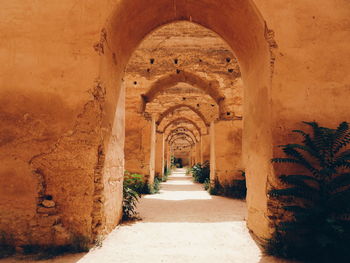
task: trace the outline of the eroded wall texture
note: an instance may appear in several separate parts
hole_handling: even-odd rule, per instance
[[[350,106],[348,102],[349,92],[350,41],[349,24],[350,3],[346,0],[331,1],[323,0],[288,0],[283,2],[275,0],[170,1],[160,0],[109,0],[74,2],[67,0],[37,1],[24,0],[2,1],[0,13],[0,55],[1,59],[0,114],[1,125],[0,130],[0,228],[12,233],[17,243],[66,243],[70,235],[80,234],[90,237],[110,231],[120,219],[121,189],[124,167],[124,112],[122,79],[126,65],[134,49],[148,33],[164,24],[180,20],[188,20],[202,25],[217,32],[231,47],[239,63],[242,80],[233,83],[244,86],[243,115],[238,114],[239,110],[224,110],[219,113],[237,112],[236,116],[243,116],[243,163],[247,173],[248,193],[248,227],[258,236],[266,238],[272,231],[266,192],[279,173],[279,168],[271,165],[270,158],[282,155],[274,146],[295,140],[290,131],[301,127],[300,121],[317,120],[321,125],[335,127],[340,121],[349,121]],[[215,87],[232,86],[221,73],[214,76],[206,70],[217,65],[200,54],[191,57],[191,62],[196,63],[198,76],[207,80],[222,79],[218,82],[211,82]],[[143,70],[140,82],[141,88],[153,83],[152,73],[157,73],[158,58],[153,65],[136,67]],[[235,67],[221,58],[221,54],[215,53],[210,57],[218,57],[226,74],[234,75]],[[176,65],[173,59],[167,61],[173,74],[177,74],[177,65],[186,66],[186,54]],[[126,90],[135,81],[124,79]],[[188,77],[194,83],[201,83],[200,78]],[[211,38],[204,37],[201,42],[211,44]],[[229,101],[221,109],[231,108]],[[140,119],[134,118],[137,124],[141,123]],[[189,76],[180,72],[185,79]],[[206,158],[209,151],[204,149]]]

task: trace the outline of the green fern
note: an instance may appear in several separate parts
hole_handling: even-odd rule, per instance
[[[269,254],[306,260],[311,260],[315,259],[319,262],[341,262],[350,256],[350,170],[350,149],[347,148],[350,143],[350,129],[348,123],[343,122],[335,129],[321,127],[315,122],[302,122],[312,128],[312,135],[302,130],[292,130],[303,137],[302,144],[287,144],[281,146],[286,157],[274,158],[272,162],[283,164],[290,163],[304,168],[305,174],[280,175],[279,178],[284,188],[270,190],[270,196],[280,201],[284,210],[292,214],[291,220],[277,223],[275,235],[267,242],[266,250]]]

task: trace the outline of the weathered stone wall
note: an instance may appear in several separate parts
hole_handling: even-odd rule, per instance
[[[202,139],[203,155],[202,153],[203,157],[203,162],[208,161],[210,161],[210,136],[208,135],[202,135]]]
[[[125,156],[125,170],[133,173],[137,173],[145,175],[149,174],[150,151],[151,133],[151,122],[138,113],[127,111],[126,114],[126,131],[125,150],[124,148]]]
[[[230,184],[235,179],[241,179],[241,172],[238,170],[244,170],[242,163],[242,120],[236,120],[234,121],[217,121],[215,124],[215,151],[216,175],[219,180],[220,184]]]
[[[115,226],[120,216],[121,183],[110,187],[109,179],[117,177],[122,180],[118,172],[111,171],[108,167],[117,166],[114,159],[123,160],[123,133],[112,143],[111,130],[124,124],[118,121],[109,123],[105,118],[105,96],[111,96],[111,91],[99,77],[100,56],[93,46],[100,40],[101,30],[110,11],[108,7],[110,1],[75,3],[68,1],[35,2],[34,1],[3,1],[1,11],[1,50],[0,55],[3,62],[1,67],[0,108],[0,157],[1,161],[0,176],[0,230],[11,233],[18,244],[30,243],[61,244],[68,242],[71,235],[81,235],[92,237],[96,230],[94,223],[102,221],[100,228],[109,230]],[[103,204],[108,207],[111,214],[104,213],[103,208],[96,205],[96,199],[101,198],[101,192],[105,194]],[[116,148],[111,153],[107,145]],[[93,219],[96,212],[102,214]],[[123,115],[124,107],[118,110]],[[119,92],[115,93],[114,98],[118,98]],[[115,135],[119,134],[116,128]]]
[[[156,175],[162,175],[163,165],[163,160],[164,156],[162,156],[163,154],[163,133],[158,133],[157,131],[156,144],[156,162],[155,171]]]
[[[149,32],[167,23],[185,19],[212,29],[225,39],[233,50],[239,62],[244,88],[243,148],[248,187],[248,225],[253,232],[262,237],[269,235],[266,191],[278,172],[269,162],[272,157],[282,154],[273,147],[294,138],[290,134],[291,129],[300,128],[300,120],[316,120],[326,126],[334,126],[341,121],[349,120],[349,52],[349,1],[303,0],[272,1],[208,0],[147,1],[109,0],[74,2],[67,0],[38,1],[22,0],[3,1],[0,15],[1,53],[1,74],[0,101],[1,108],[0,155],[1,162],[0,179],[0,228],[13,233],[18,243],[35,242],[47,243],[50,235],[50,242],[65,241],[66,233],[92,234],[100,216],[93,220],[93,212],[98,206],[94,199],[95,194],[100,199],[100,188],[105,196],[104,204],[114,208],[101,216],[108,226],[101,226],[107,231],[114,226],[121,214],[115,208],[119,206],[122,175],[122,169],[111,170],[121,166],[123,137],[121,132],[122,118],[115,121],[116,108],[122,115],[123,109],[118,104],[125,67],[134,49]],[[51,199],[50,192],[55,205],[51,215],[41,214],[43,199]],[[206,71],[201,64],[198,70],[201,77],[206,78]],[[153,83],[147,76],[141,80],[142,85]],[[228,63],[221,66],[228,72]],[[101,188],[100,175],[105,186]],[[175,63],[171,72],[176,73]],[[131,83],[124,79],[127,87]],[[218,77],[208,76],[208,80]]]

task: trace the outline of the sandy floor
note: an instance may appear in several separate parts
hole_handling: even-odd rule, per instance
[[[103,244],[102,248],[94,249],[86,254],[70,255],[47,261],[40,262],[65,263],[100,263],[104,262],[127,263],[155,263],[159,262],[172,263],[196,263],[224,263],[228,262],[247,263],[281,263],[286,261],[263,256],[260,250],[249,234],[245,223],[246,211],[246,206],[245,202],[222,197],[210,196],[200,185],[192,183],[191,177],[185,176],[185,170],[178,169],[169,178],[168,182],[162,184],[162,189],[160,194],[144,196],[138,207],[142,221],[138,221],[132,224],[120,226],[110,234]],[[0,263],[7,263],[20,262],[14,259],[0,260]]]

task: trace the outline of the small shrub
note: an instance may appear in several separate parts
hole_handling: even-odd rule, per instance
[[[147,184],[146,180],[144,176],[140,174],[132,173],[132,174],[126,171],[124,175],[124,180],[123,185],[133,190],[141,195],[147,193]]]
[[[12,236],[8,234],[4,231],[0,231],[0,259],[12,256],[16,252],[13,238]]]
[[[123,220],[128,220],[133,219],[137,217],[137,213],[136,208],[140,197],[144,194],[155,194],[159,192],[160,188],[160,184],[162,181],[162,179],[155,177],[153,184],[147,183],[144,176],[136,173],[132,174],[128,172],[125,172],[123,187]]]
[[[159,193],[160,189],[160,185],[162,181],[162,180],[156,177],[154,180],[153,189],[153,194]]]
[[[164,169],[164,173],[161,179],[162,179],[162,182],[166,182],[168,180],[168,176],[171,174],[171,170],[166,167],[168,166],[165,166]]]
[[[208,179],[210,179],[210,166],[208,161],[207,161],[202,164],[199,163],[195,165],[191,168],[192,176],[194,177],[194,181],[199,183],[203,183]]]
[[[349,262],[350,252],[350,223],[349,219],[350,209],[350,150],[348,146],[350,142],[350,129],[348,123],[344,122],[339,125],[337,129],[321,127],[316,122],[303,122],[312,128],[312,135],[300,130],[292,131],[299,134],[303,137],[302,144],[289,144],[280,146],[287,157],[273,159],[272,162],[294,164],[303,172],[287,175],[280,175],[279,178],[284,187],[277,189],[272,189],[269,193],[271,197],[279,201],[284,211],[291,214],[291,218],[277,222],[274,236],[265,244],[265,251],[270,254],[278,256],[303,260],[314,260],[318,262]]]
[[[210,179],[208,178],[204,181],[203,185],[205,190],[208,191],[209,191],[210,187]]]
[[[210,185],[210,181],[208,178],[204,183],[204,189],[209,191],[208,192],[212,195],[217,195],[229,197],[237,199],[245,199],[246,197],[247,190],[246,185],[245,175],[244,171],[241,171],[242,175],[245,179],[236,179],[234,180],[229,184],[222,185],[217,178],[214,181],[214,185],[212,186]]]
[[[147,190],[142,194],[155,194],[159,193],[160,189],[160,184],[162,181],[160,178],[156,177],[154,179],[154,183],[152,184],[147,184]]]
[[[123,202],[122,206],[123,214],[123,220],[128,220],[132,219],[136,217],[137,213],[136,209],[138,201],[141,196],[140,194],[128,186],[127,185],[123,185]]]
[[[221,195],[234,198],[237,199],[244,199],[246,198],[247,190],[246,185],[245,172],[241,170],[242,171],[240,171],[243,178],[244,179],[237,179],[233,180],[230,184],[222,186],[222,191]]]

